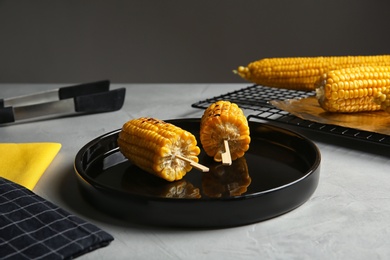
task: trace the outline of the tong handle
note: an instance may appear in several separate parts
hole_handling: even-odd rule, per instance
[[[79,96],[87,95],[96,93],[105,92],[109,90],[110,82],[109,80],[103,80],[101,81],[93,82],[80,84],[72,86],[64,87],[59,88],[58,90],[59,100],[63,99],[72,98]]]
[[[6,123],[10,123],[15,122],[14,113],[14,112],[12,107],[7,107],[5,108],[0,108],[0,124]]]
[[[120,109],[123,105],[125,97],[125,93],[126,89],[124,88],[120,88],[118,89],[112,90],[108,92],[104,92],[91,95],[78,96],[74,98],[75,110],[77,112],[91,113],[106,112],[115,111]]]
[[[89,95],[97,93],[105,92],[109,91],[110,85],[110,80],[103,80],[94,82],[86,83],[54,89],[36,93],[4,99],[0,99],[0,108],[9,107],[14,107],[30,105],[48,102],[66,99],[73,98],[78,96]]]
[[[77,96],[73,98],[69,98],[61,100],[25,106],[15,107],[8,107],[0,108],[0,124],[18,122],[16,121],[45,116],[77,113],[98,113],[115,111],[121,109],[124,103],[126,90],[125,88],[120,88],[114,90],[88,95]]]

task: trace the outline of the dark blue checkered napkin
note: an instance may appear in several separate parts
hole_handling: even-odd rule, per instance
[[[17,184],[0,177],[0,259],[71,259],[101,247],[106,246],[113,240],[112,236],[94,225],[83,220],[35,194],[29,190]]]

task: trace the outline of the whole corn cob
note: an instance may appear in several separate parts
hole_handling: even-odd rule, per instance
[[[191,163],[178,158],[178,156],[184,157],[194,162],[198,162],[198,156],[200,152],[195,136],[189,132],[182,129],[172,124],[153,118],[143,118],[130,120],[124,124],[117,140],[120,151],[133,163],[144,170],[168,181],[173,181],[182,179],[188,171],[192,169]]]
[[[340,69],[350,67],[365,66],[390,66],[390,55],[376,55],[372,56],[338,56],[316,57],[298,57],[276,58],[267,58],[252,62],[247,67],[243,66],[238,67],[236,73],[243,78],[251,82],[261,85],[290,89],[311,91],[315,89],[315,83],[320,77],[324,73],[330,70]]]
[[[390,67],[378,66],[364,66],[362,67],[348,68],[330,71],[322,76],[318,82],[316,92],[319,103],[324,110],[331,112],[350,112],[373,111],[380,110],[382,107],[374,102],[374,97],[378,97],[378,93],[385,91],[387,87],[390,87]]]
[[[222,155],[225,151],[224,141],[226,140],[230,151],[231,159],[234,160],[240,157],[242,157],[249,148],[250,140],[250,132],[247,120],[242,110],[234,103],[227,101],[217,101],[209,106],[205,111],[201,119],[200,136],[201,143],[208,156],[213,157],[215,161],[219,162],[222,161]]]
[[[376,94],[374,98],[374,103],[380,105],[380,108],[388,113],[390,113],[390,84],[388,87],[384,89],[384,88]]]

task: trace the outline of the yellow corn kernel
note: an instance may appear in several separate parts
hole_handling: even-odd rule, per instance
[[[350,112],[373,111],[380,110],[381,106],[379,102],[375,103],[374,98],[376,97],[390,86],[390,66],[360,66],[362,67],[348,68],[330,71],[324,74],[317,83],[316,93],[319,103],[324,110],[331,112]],[[345,88],[348,84],[349,88]]]
[[[389,87],[383,89],[374,94],[374,102],[379,105],[380,105],[381,109],[387,112],[388,113],[390,113],[390,84]]]
[[[257,84],[272,87],[300,90],[315,90],[315,83],[323,73],[332,70],[350,67],[365,66],[390,66],[390,55],[375,55],[373,56],[336,56],[314,57],[297,57],[275,58],[268,58],[255,61],[246,66],[240,66],[235,72],[244,79]]]
[[[188,171],[192,169],[190,163],[175,157],[181,156],[198,163],[198,156],[200,152],[195,136],[189,132],[182,129],[172,124],[156,119],[143,117],[131,120],[124,124],[121,130],[117,141],[120,151],[134,164],[145,171],[155,175],[168,181],[173,181],[182,179]]]
[[[215,161],[219,162],[222,161],[222,155],[225,151],[224,140],[227,140],[229,146],[231,158],[233,160],[242,157],[249,148],[250,140],[250,132],[247,120],[242,110],[234,103],[227,101],[217,101],[209,106],[205,111],[201,119],[200,134],[200,140],[203,147],[208,156],[213,157]]]

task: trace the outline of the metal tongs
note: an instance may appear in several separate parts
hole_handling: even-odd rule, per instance
[[[97,113],[115,111],[120,109],[123,105],[125,97],[125,88],[121,88],[113,90],[109,90],[110,84],[109,80],[87,83],[55,89],[28,95],[4,99],[0,99],[0,124],[7,124],[37,118],[58,116],[76,114]]]

